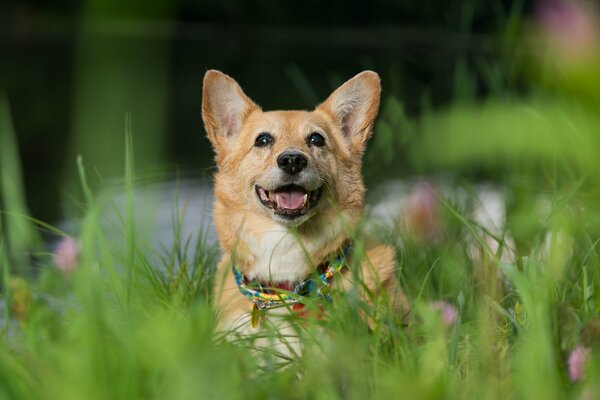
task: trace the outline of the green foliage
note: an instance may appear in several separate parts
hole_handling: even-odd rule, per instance
[[[262,335],[228,337],[214,333],[215,318],[210,302],[218,251],[202,232],[194,243],[181,232],[186,210],[173,209],[173,246],[161,253],[145,242],[145,233],[137,228],[135,207],[136,185],[130,117],[126,128],[125,157],[109,155],[106,161],[124,163],[124,204],[116,230],[104,224],[101,196],[95,193],[81,158],[77,162],[83,196],[78,231],[80,252],[75,270],[67,270],[45,253],[36,252],[40,275],[24,280],[22,270],[8,267],[34,262],[22,254],[40,244],[33,223],[54,234],[63,235],[59,230],[25,217],[26,209],[20,186],[18,154],[11,127],[0,126],[2,209],[0,251],[4,320],[0,350],[0,397],[15,399],[148,398],[315,399],[459,398],[488,399],[523,398],[596,398],[600,396],[600,242],[599,140],[600,120],[597,115],[598,59],[574,71],[574,79],[564,69],[559,79],[517,98],[502,92],[518,78],[519,62],[511,57],[517,48],[521,1],[506,11],[494,2],[506,25],[507,66],[499,67],[481,59],[478,65],[493,91],[489,99],[477,100],[477,85],[466,62],[457,61],[455,75],[457,100],[442,110],[425,109],[419,117],[408,117],[399,98],[387,93],[365,163],[365,175],[382,180],[410,172],[443,172],[448,190],[436,192],[438,207],[429,232],[410,231],[402,217],[376,232],[396,245],[400,280],[412,307],[408,322],[377,298],[374,307],[360,302],[356,289],[335,296],[335,301],[326,307],[324,320],[302,319],[292,312],[286,322],[294,334],[284,337],[266,321]],[[507,211],[505,224],[494,231],[474,218],[474,211],[487,200],[478,196],[472,177],[486,176],[502,194]],[[567,362],[570,352],[579,345],[591,350],[584,379],[574,383],[569,378]],[[291,67],[287,71],[303,99],[312,104],[316,96],[299,69]],[[303,354],[282,355],[271,343],[300,341]],[[456,319],[448,323],[439,312],[439,307],[454,305]],[[95,103],[88,99],[79,123],[90,123],[85,114],[95,111]],[[308,303],[305,308],[316,312],[320,305]],[[0,112],[6,114],[7,105],[0,102]]]
[[[517,263],[501,263],[485,235],[485,230],[470,217],[479,200],[464,182],[441,199],[442,210],[438,221],[444,228],[434,241],[424,241],[400,228],[386,233],[401,243],[398,253],[402,283],[414,308],[407,326],[386,307],[373,308],[359,302],[354,291],[338,295],[321,322],[293,317],[288,321],[295,333],[289,340],[301,340],[303,353],[290,358],[260,344],[260,340],[285,340],[274,330],[265,330],[265,337],[241,336],[228,342],[214,334],[215,317],[210,306],[210,290],[217,253],[202,234],[195,245],[179,234],[184,213],[174,209],[174,244],[159,264],[150,257],[155,250],[144,247],[135,226],[132,200],[135,192],[131,138],[127,134],[124,190],[126,198],[121,230],[124,245],[117,247],[101,222],[101,206],[89,187],[83,162],[79,162],[80,177],[86,196],[79,234],[81,249],[78,268],[70,274],[48,266],[36,280],[12,286],[11,310],[20,301],[27,312],[12,316],[3,333],[4,345],[0,351],[0,389],[6,398],[257,398],[389,398],[401,395],[410,398],[559,398],[577,396],[582,390],[592,390],[599,365],[591,360],[586,380],[577,386],[568,382],[565,365],[567,352],[582,341],[584,327],[598,317],[600,282],[597,225],[583,223],[595,209],[574,216],[574,204],[592,205],[588,184],[557,186],[551,192],[543,182],[550,204],[543,214],[518,211],[533,209],[526,200],[539,200],[539,191],[520,192],[506,230],[529,219],[542,220],[521,234],[523,244],[516,244]],[[459,309],[455,324],[446,325],[430,302],[444,299]],[[469,201],[460,201],[451,194],[465,191],[472,194]],[[358,315],[370,315],[378,321],[370,327]],[[541,239],[550,234],[550,247]],[[478,248],[480,257],[470,256]]]
[[[13,129],[9,106],[8,102],[3,93],[0,93],[0,263],[8,267],[9,258],[14,265],[13,269],[18,270],[22,273],[32,272],[26,267],[28,263],[28,251],[39,248],[40,244],[40,238],[31,221],[27,216],[28,212],[26,207],[22,182],[22,173],[19,158],[17,145]]]

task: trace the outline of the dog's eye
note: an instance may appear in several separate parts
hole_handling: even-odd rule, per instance
[[[264,132],[260,134],[259,134],[255,140],[255,144],[253,144],[257,147],[265,147],[273,143],[274,139],[273,136],[268,133]]]
[[[313,146],[323,147],[325,144],[325,138],[320,134],[316,132],[314,132],[309,135],[308,140],[307,140],[309,145],[315,145]]]

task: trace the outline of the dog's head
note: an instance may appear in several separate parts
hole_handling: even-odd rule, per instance
[[[363,205],[364,189],[360,173],[361,157],[378,111],[381,88],[378,75],[371,71],[362,72],[334,91],[327,100],[312,111],[275,111],[265,112],[249,98],[232,78],[218,71],[210,70],[204,76],[202,115],[208,136],[215,150],[218,170],[216,193],[217,201],[232,212],[240,210],[262,214],[279,223],[290,226],[298,226],[317,215],[342,211],[360,213]]]

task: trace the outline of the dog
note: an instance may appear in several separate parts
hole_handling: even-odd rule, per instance
[[[277,313],[290,313],[302,306],[302,296],[321,296],[324,302],[329,301],[329,294],[324,294],[323,286],[334,285],[342,290],[360,286],[366,302],[373,302],[365,292],[382,296],[400,313],[408,312],[408,302],[397,280],[394,248],[375,242],[365,241],[360,262],[349,263],[349,258],[356,257],[358,252],[352,250],[352,240],[363,214],[365,189],[361,174],[361,159],[378,113],[381,89],[379,76],[375,72],[365,71],[348,80],[312,111],[264,111],[246,95],[234,79],[217,70],[208,70],[203,78],[202,116],[206,132],[215,152],[217,171],[214,177],[214,222],[223,254],[217,268],[214,302],[218,315],[217,331],[253,333],[261,329],[261,315],[275,314],[276,304],[290,305]],[[358,270],[350,271],[350,264],[357,266]]]

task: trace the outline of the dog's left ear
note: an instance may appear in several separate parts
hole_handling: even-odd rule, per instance
[[[352,150],[362,152],[368,139],[371,135],[374,121],[378,113],[381,90],[380,80],[378,74],[372,71],[363,71],[351,79],[346,82],[332,93],[326,101],[317,107],[333,116],[341,128],[343,134],[350,144]]]

